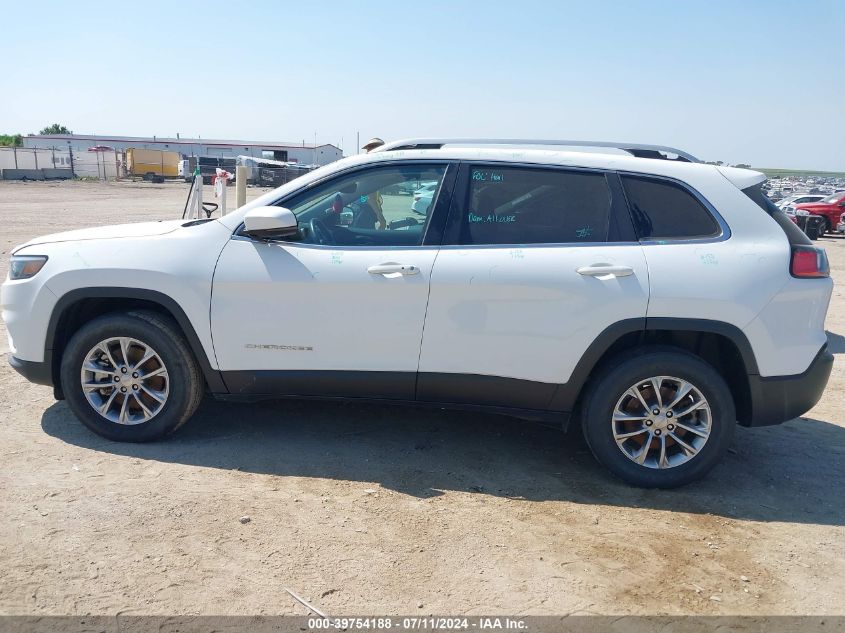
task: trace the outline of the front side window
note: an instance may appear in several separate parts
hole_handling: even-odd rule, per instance
[[[446,169],[446,164],[431,165],[379,166],[336,178],[317,186],[282,203],[297,216],[300,231],[295,240],[302,243],[344,246],[412,246],[421,244],[428,219],[434,207]]]
[[[622,176],[623,184],[639,237],[643,239],[685,239],[711,237],[718,235],[720,231],[718,224],[700,201],[687,189],[679,184],[663,180],[633,176]]]
[[[603,242],[607,239],[611,205],[611,194],[605,177],[602,173],[509,167],[473,166],[470,170],[469,196],[461,222],[460,244],[517,244]]]

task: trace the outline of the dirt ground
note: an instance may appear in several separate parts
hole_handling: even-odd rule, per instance
[[[738,429],[731,453],[706,480],[675,491],[642,491],[619,483],[594,462],[581,437],[494,415],[350,404],[291,402],[239,405],[206,401],[193,420],[167,441],[142,446],[108,442],[86,430],[48,388],[28,384],[9,367],[5,328],[0,339],[0,614],[307,614],[284,590],[288,587],[330,614],[845,614],[845,458],[845,299],[838,285],[826,324],[837,363],[822,402],[804,417],[775,428]],[[187,185],[134,183],[0,183],[0,276],[5,277],[10,247],[41,234],[92,225],[179,217],[187,191]],[[824,238],[835,280],[845,280],[845,239]]]

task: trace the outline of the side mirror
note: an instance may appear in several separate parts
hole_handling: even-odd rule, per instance
[[[264,239],[288,237],[298,234],[298,222],[296,216],[288,208],[275,206],[260,206],[248,210],[244,216],[245,233],[252,237]]]

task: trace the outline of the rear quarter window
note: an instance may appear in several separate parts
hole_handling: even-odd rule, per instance
[[[715,237],[721,233],[719,225],[703,204],[687,189],[680,184],[653,178],[634,176],[622,176],[622,181],[639,239],[685,239]]]

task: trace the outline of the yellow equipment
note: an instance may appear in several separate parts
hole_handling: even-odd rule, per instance
[[[181,156],[178,152],[130,148],[126,150],[126,162],[127,174],[134,177],[138,175],[149,181],[155,177],[166,178],[174,178],[178,176],[178,167]]]

